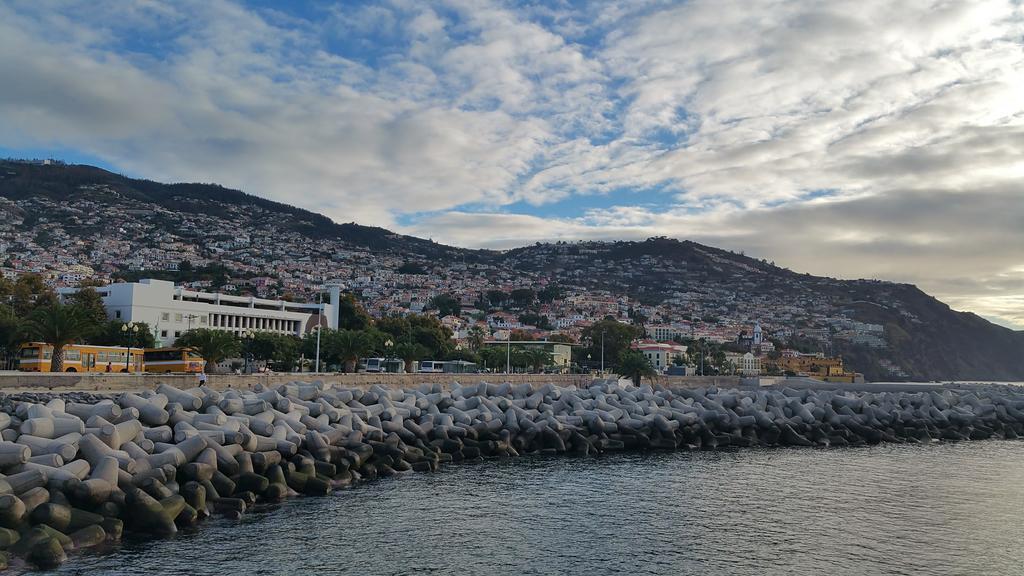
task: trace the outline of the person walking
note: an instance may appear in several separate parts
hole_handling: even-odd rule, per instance
[[[202,372],[198,375],[198,381],[200,386],[202,386],[206,385],[207,381],[207,376],[205,372],[206,371]]]

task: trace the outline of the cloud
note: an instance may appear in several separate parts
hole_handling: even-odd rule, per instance
[[[1019,184],[1024,176],[1024,7],[1007,0],[893,2],[840,0],[824,4],[782,0],[523,4],[482,0],[351,2],[265,9],[225,0],[164,3],[122,0],[38,2],[20,1],[0,4],[0,147],[14,148],[72,147],[128,172],[165,181],[213,181],[322,212],[336,219],[385,226],[464,245],[506,246],[536,239],[635,238],[664,234],[692,238],[765,256],[800,270],[850,277],[864,276],[913,281],[956,304],[1017,324],[1024,322],[1019,266],[1023,265]],[[541,217],[543,207],[572,199],[582,217]],[[637,204],[610,206],[606,194],[637,190]],[[642,201],[651,189],[672,197],[657,208]],[[506,213],[512,205],[537,207],[528,214]]]

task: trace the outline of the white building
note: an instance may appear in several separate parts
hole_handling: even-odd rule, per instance
[[[760,358],[749,352],[740,354],[741,353],[725,352],[726,360],[732,364],[735,368],[735,372],[740,375],[747,376],[755,376],[761,374]]]
[[[672,360],[677,356],[685,357],[687,351],[687,347],[673,342],[659,342],[647,340],[632,344],[632,348],[641,352],[655,369],[659,371],[663,371],[672,364]]]
[[[340,300],[340,285],[329,286],[329,303],[300,303],[189,290],[168,281],[144,279],[137,283],[118,283],[96,288],[103,299],[109,318],[126,322],[145,322],[152,328],[159,346],[172,346],[176,338],[192,328],[208,328],[230,331],[237,335],[245,331],[270,332],[300,336],[311,331],[319,323],[330,328],[337,328],[337,307]],[[58,290],[62,296],[75,292],[74,288]]]

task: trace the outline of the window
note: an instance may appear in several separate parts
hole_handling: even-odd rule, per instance
[[[65,354],[65,360],[72,361],[78,361],[82,358],[79,350],[67,350]]]
[[[168,332],[167,330],[163,330],[160,332],[161,338],[167,338],[168,334]]]
[[[169,321],[170,317],[170,314],[166,312],[165,312],[161,314],[161,319],[164,321]]]
[[[180,313],[176,313],[175,316],[174,321],[179,323],[182,322],[183,318],[183,315]]]
[[[107,362],[107,352],[103,351],[99,351],[98,353],[97,351],[97,360],[100,362]]]
[[[177,338],[181,336],[181,331],[175,331],[174,333],[174,337]]]
[[[116,319],[120,319],[122,316],[121,312],[122,311],[119,310],[115,311],[115,317]]]
[[[207,324],[208,320],[206,316],[201,316],[200,319],[200,324],[204,324],[203,325]]]
[[[38,358],[40,354],[40,348],[24,348],[21,352],[21,358]]]
[[[144,352],[144,359],[148,362],[182,360],[182,349],[171,349],[169,350],[153,350]]]

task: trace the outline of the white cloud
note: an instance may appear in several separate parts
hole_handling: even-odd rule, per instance
[[[1024,16],[1020,5],[1006,0],[911,2],[839,1],[820,4],[792,1],[611,2],[520,6],[484,0],[321,5],[311,20],[223,0],[174,3],[66,0],[43,4],[24,0],[0,5],[0,147],[72,147],[145,177],[178,181],[213,181],[326,213],[337,220],[396,227],[397,217],[429,212],[404,230],[467,245],[507,245],[540,239],[683,236],[745,250],[812,272],[914,281],[960,305],[1022,323],[1021,286],[1001,276],[1024,262],[1020,232],[1018,183],[1024,175]],[[466,205],[498,212],[517,201],[539,206],[577,196],[583,210],[603,204],[592,197],[621,189],[656,189],[676,194],[672,204],[594,208],[577,218],[468,213]]]

